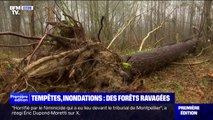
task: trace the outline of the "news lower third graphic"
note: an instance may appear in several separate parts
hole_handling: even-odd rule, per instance
[[[10,6],[10,10],[13,16],[14,15],[20,15],[20,11],[26,11],[33,10],[33,6]]]
[[[143,119],[150,120],[213,120],[213,104],[175,104],[175,93],[10,93],[10,103],[0,106],[0,118],[4,118],[1,120],[14,119],[31,119],[40,120],[44,119],[46,120],[51,119],[49,120],[65,119],[63,118],[71,119],[94,120],[132,120],[134,117],[134,120],[139,120]]]
[[[119,104],[126,103],[124,104],[133,103],[140,103],[144,104],[151,103],[158,103],[162,104],[163,103],[168,104],[166,103],[174,104],[174,94],[172,93],[151,93],[147,94],[131,93],[12,93],[10,96],[10,103],[13,104],[79,104],[83,103],[92,104]]]
[[[85,93],[10,93],[10,100],[8,104],[0,106],[0,117],[5,120],[10,119],[17,119],[44,120],[42,119],[49,120],[69,119],[84,120],[129,120],[134,118],[134,120],[140,120],[146,117],[146,120],[150,120],[156,117],[165,120],[169,120],[174,119],[174,93],[89,93]]]

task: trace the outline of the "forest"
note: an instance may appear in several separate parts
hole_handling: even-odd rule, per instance
[[[0,1],[0,103],[4,103],[8,102],[10,92],[175,92],[176,103],[213,103],[213,3],[211,0],[199,1],[195,0],[181,1],[112,1],[109,0],[97,1],[60,0],[49,1],[28,0],[30,1]]]

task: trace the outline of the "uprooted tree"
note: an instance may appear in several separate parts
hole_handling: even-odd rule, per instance
[[[136,76],[150,72],[164,66],[170,62],[178,58],[182,55],[188,52],[192,52],[196,46],[197,39],[190,40],[185,42],[157,49],[153,51],[144,53],[139,53],[123,56],[122,57],[111,51],[101,44],[101,42],[96,42],[89,39],[86,39],[83,27],[82,27],[81,23],[70,17],[69,18],[71,22],[67,22],[47,23],[53,26],[53,31],[57,31],[57,34],[51,34],[47,32],[42,38],[26,36],[10,32],[2,32],[0,35],[13,35],[28,39],[34,39],[36,42],[27,45],[37,45],[32,53],[19,61],[16,68],[17,76],[12,80],[5,80],[4,87],[0,89],[2,102],[7,102],[9,93],[12,92],[59,92],[61,91],[66,92],[71,91],[75,92],[80,91],[128,91],[134,90],[134,87],[128,86],[134,81]],[[44,57],[39,51],[41,46],[46,44],[50,45],[52,46]],[[125,67],[123,63],[128,63],[130,67]]]

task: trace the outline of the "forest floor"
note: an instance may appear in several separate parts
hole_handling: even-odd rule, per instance
[[[143,80],[144,89],[140,91],[147,92],[174,92],[175,94],[176,103],[213,103],[213,78],[208,77],[208,74],[213,74],[213,50],[208,50],[211,52],[208,52],[198,57],[192,56],[188,56],[184,59],[178,60],[175,65],[174,63],[158,71],[151,73],[150,75],[141,77],[140,80]],[[190,65],[188,63],[195,63]],[[178,63],[185,63],[183,64],[177,64]]]
[[[143,81],[143,86],[136,90],[138,92],[173,92],[175,93],[176,103],[213,103],[213,78],[208,77],[208,74],[213,74],[213,48],[210,48],[212,49],[207,51],[210,51],[203,54],[198,57],[192,56],[190,56],[190,55],[169,65],[168,66],[161,69],[148,75],[140,77],[137,81]],[[5,70],[13,68],[13,66],[9,66],[5,64],[0,66],[0,75],[4,74]],[[12,78],[12,74],[7,76]],[[0,82],[0,87],[2,87],[1,80]],[[195,63],[190,65],[188,63]],[[177,64],[180,63],[182,64]]]

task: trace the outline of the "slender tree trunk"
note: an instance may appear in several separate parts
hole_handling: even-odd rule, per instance
[[[195,11],[194,8],[194,0],[192,2],[191,8],[190,6],[191,9],[190,10],[189,16],[190,14],[189,19],[190,22],[189,25],[190,23],[189,28],[189,35],[193,34],[192,33],[193,20]]]
[[[35,21],[34,17],[35,19],[35,11],[33,10],[31,11],[30,22],[31,20],[30,25],[30,32],[31,36],[35,36],[35,24],[34,19]],[[32,0],[31,3],[32,6],[34,6],[34,0]],[[34,50],[36,46],[35,45],[31,46],[33,47]]]
[[[106,36],[106,39],[109,40],[111,40],[112,39],[111,34],[109,20],[109,6],[110,8],[109,4],[109,0],[106,1],[105,12],[105,24],[104,24],[106,29],[105,30],[106,35],[105,33]]]
[[[14,32],[20,33],[21,22],[21,18],[22,14],[18,15],[12,15],[12,13],[10,17],[11,23],[11,31]],[[20,38],[14,37],[15,36],[11,36],[10,40],[11,44],[20,44]],[[11,6],[15,5],[13,6],[19,6],[20,5],[20,1],[9,1],[9,5]],[[12,50],[18,51],[18,55],[20,55],[20,48],[15,48]],[[15,39],[16,42],[14,42]],[[20,10],[19,12],[21,13]]]
[[[212,1],[210,0],[208,2],[208,0],[204,2],[204,22],[205,20],[204,24],[204,28],[205,42],[209,42],[207,41],[211,40],[211,29],[210,31],[211,25],[211,11]],[[213,43],[213,40],[212,41]]]

